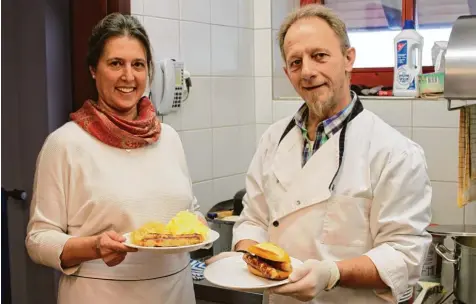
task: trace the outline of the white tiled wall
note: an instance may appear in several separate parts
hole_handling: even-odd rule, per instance
[[[464,222],[464,210],[457,207],[456,199],[457,189],[458,131],[458,125],[459,121],[458,112],[447,111],[445,100],[434,101],[420,100],[365,100],[364,106],[378,115],[388,123],[398,129],[405,128],[403,133],[422,146],[425,152],[429,174],[433,188],[432,211],[433,209],[433,222],[443,224],[459,224]]]
[[[283,70],[283,62],[281,55],[278,40],[276,39],[280,27],[287,14],[300,6],[300,1],[296,0],[271,0],[271,10],[272,34],[271,38],[272,44],[272,57],[273,79],[274,84],[273,89],[273,94],[276,98],[283,97],[298,97],[298,94],[294,90],[287,78]]]
[[[271,0],[254,0],[254,23],[255,27],[254,38],[254,51],[255,63],[254,67],[255,83],[255,109],[256,131],[256,142],[258,143],[262,134],[270,126],[273,121],[272,81],[272,63],[271,54],[272,50],[271,31]]]
[[[163,117],[163,121],[176,129],[181,135],[193,184],[194,191],[204,212],[220,201],[229,199],[244,186],[245,173],[256,147],[255,70],[254,59],[255,53],[254,4],[252,0],[131,0],[131,11],[144,25],[151,39],[155,60],[167,57],[183,60],[186,68],[192,75],[192,86],[190,96],[180,111]],[[256,93],[268,98],[267,105],[271,108],[271,93],[259,89]],[[268,116],[266,122],[271,123],[272,116]]]

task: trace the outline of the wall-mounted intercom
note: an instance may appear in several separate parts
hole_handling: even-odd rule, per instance
[[[168,58],[166,58],[155,64],[156,68],[156,72],[150,88],[150,98],[156,109],[158,115],[166,115],[173,111],[177,111],[181,107],[183,102],[187,99],[191,85],[190,74],[184,70],[184,63]]]

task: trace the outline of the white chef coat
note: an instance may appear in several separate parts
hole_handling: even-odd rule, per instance
[[[355,289],[338,287],[328,292],[321,292],[311,303],[342,303],[365,304],[395,302],[419,279],[425,257],[432,237],[425,230],[431,219],[430,205],[432,192],[423,151],[419,146],[382,121],[379,117],[364,109],[347,126],[342,164],[334,182],[334,187],[329,186],[339,166],[339,139],[342,129],[320,147],[305,165],[301,165],[303,138],[299,128],[295,127],[278,143],[292,116],[274,123],[263,135],[246,177],[246,195],[243,200],[244,208],[234,228],[232,246],[242,239],[250,239],[259,242],[271,241],[282,247],[292,256],[303,261],[310,259],[337,261],[365,255],[373,261],[381,278],[390,287],[385,290]],[[270,303],[279,304],[302,303],[291,298],[277,295],[270,295]]]

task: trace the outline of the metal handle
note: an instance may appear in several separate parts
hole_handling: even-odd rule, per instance
[[[454,252],[450,251],[447,247],[442,244],[439,243],[434,245],[435,250],[440,257],[451,263],[455,264],[457,263],[457,259],[448,258],[443,252],[443,251],[446,253],[451,253],[454,257]]]
[[[12,198],[16,200],[25,201],[27,198],[27,192],[23,190],[16,189],[12,190],[7,190],[2,187],[2,195],[5,195],[5,199],[8,200],[8,198]]]

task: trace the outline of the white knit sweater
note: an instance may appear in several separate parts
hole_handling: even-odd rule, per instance
[[[126,150],[109,146],[101,142],[86,132],[73,122],[69,122],[51,134],[46,140],[38,158],[31,207],[31,216],[27,231],[26,246],[29,254],[35,262],[54,268],[68,274],[74,274],[80,266],[62,270],[59,257],[67,240],[72,237],[97,235],[107,230],[113,230],[121,234],[132,231],[148,221],[160,221],[165,223],[179,211],[187,209],[194,211],[199,209],[193,194],[183,148],[178,134],[169,125],[163,124],[159,142],[143,148]]]

